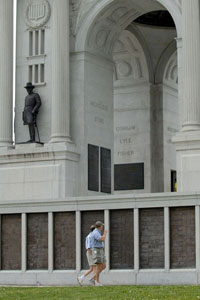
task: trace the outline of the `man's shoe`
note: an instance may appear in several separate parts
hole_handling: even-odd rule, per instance
[[[89,281],[92,286],[95,286],[95,279],[91,278]]]
[[[96,282],[95,280],[95,286],[102,286],[104,285],[99,282]]]
[[[77,282],[78,282],[81,287],[83,283],[83,279],[81,277],[77,277]]]

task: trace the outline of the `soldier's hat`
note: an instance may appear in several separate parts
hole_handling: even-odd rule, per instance
[[[24,87],[25,89],[30,88],[34,89],[35,88],[34,84],[33,86],[31,82],[27,82],[26,86]]]

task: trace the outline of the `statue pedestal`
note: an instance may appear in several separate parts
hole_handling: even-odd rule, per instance
[[[19,144],[12,148],[6,149],[0,149],[0,199],[11,201],[18,200],[22,200],[63,199],[69,196],[78,196],[77,178],[78,172],[79,155],[76,151],[74,144],[59,143],[57,144],[50,144],[27,143],[23,144]]]

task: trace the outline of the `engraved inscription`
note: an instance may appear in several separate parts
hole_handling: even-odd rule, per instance
[[[125,131],[131,131],[135,130],[136,127],[133,125],[129,125],[131,126],[120,126],[116,127],[116,131],[118,132]]]
[[[170,127],[167,128],[168,132],[174,133],[178,132],[178,130],[174,128]]]
[[[104,118],[98,117],[100,116],[95,116],[94,119],[95,122],[100,124],[104,124]]]
[[[117,153],[119,157],[129,156],[133,156],[134,155],[134,151],[118,151],[118,153]]]
[[[96,101],[92,101],[91,100],[90,105],[96,108],[100,109],[104,111],[108,111],[108,106],[102,103],[94,102]]]
[[[132,141],[131,137],[127,137],[129,138],[121,138],[120,140],[120,144],[132,144],[133,143],[133,139]]]

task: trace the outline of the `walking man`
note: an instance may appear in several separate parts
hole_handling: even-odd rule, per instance
[[[78,277],[77,280],[79,284],[80,285],[82,286],[84,279],[87,276],[91,273],[93,272],[95,275],[95,270],[96,266],[93,260],[92,252],[93,248],[93,244],[92,242],[91,235],[94,229],[95,229],[95,225],[91,225],[90,229],[90,233],[87,236],[85,240],[86,255],[87,257],[88,262],[90,269],[84,274],[83,275]],[[92,278],[88,281],[93,285],[95,285],[95,280],[96,279]]]
[[[106,260],[104,252],[104,243],[106,238],[107,230],[104,230],[104,234],[102,235],[101,236],[101,232],[103,229],[104,224],[100,221],[97,221],[95,225],[96,229],[92,232],[91,237],[93,245],[93,260],[96,265],[96,273],[94,277],[91,279],[95,279],[95,286],[102,286],[102,285],[99,281],[99,277],[101,272],[106,268]]]

